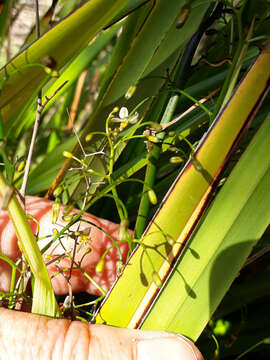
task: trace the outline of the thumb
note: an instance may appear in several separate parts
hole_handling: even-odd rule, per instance
[[[116,360],[167,360],[168,358],[186,360],[203,360],[202,356],[193,343],[184,337],[164,332],[146,331],[123,329],[102,325],[91,325],[77,321],[61,320],[53,319],[32,314],[28,314],[4,309],[0,309],[0,315],[1,319],[0,328],[0,343],[1,353],[6,360],[13,359],[25,359],[29,360],[34,359],[46,360],[51,359],[101,360],[105,359]]]

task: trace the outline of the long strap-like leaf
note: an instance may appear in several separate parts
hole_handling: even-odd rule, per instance
[[[2,84],[0,95],[0,107],[2,116],[4,121],[10,120],[38,90],[44,83],[48,77],[41,65],[44,63],[44,59],[50,57],[56,69],[59,70],[64,65],[84,47],[87,43],[92,38],[127,4],[129,0],[92,0],[87,2],[62,21],[36,41],[20,53],[3,68],[0,73],[0,84]],[[68,42],[69,46],[65,46]]]
[[[124,327],[136,327],[140,322],[146,308],[159,291],[156,282],[153,278],[153,268],[145,253],[145,247],[155,268],[154,274],[158,273],[160,278],[165,280],[171,266],[182,250],[182,244],[187,238],[205,204],[207,198],[211,192],[213,185],[242,129],[254,116],[260,103],[264,97],[267,90],[270,74],[270,44],[269,42],[237,89],[235,93],[199,145],[192,159],[188,163],[175,182],[165,198],[145,234],[143,241],[144,247],[140,246],[134,253],[120,278],[105,301],[97,318],[97,322],[103,322]],[[170,252],[167,243],[168,238],[172,238],[176,241]]]

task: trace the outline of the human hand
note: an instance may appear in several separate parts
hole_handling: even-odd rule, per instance
[[[107,220],[101,219],[89,214],[85,214],[83,218],[94,225],[92,226],[84,222],[80,222],[80,231],[90,228],[90,234],[91,239],[82,244],[78,244],[74,260],[81,265],[81,269],[91,276],[105,291],[108,291],[115,279],[116,269],[116,265],[119,255],[115,247],[108,252],[102,273],[97,273],[95,270],[96,266],[105,250],[112,245],[112,241],[100,230],[96,226],[102,228],[116,240],[118,236],[119,225],[113,223]],[[71,261],[70,256],[74,247],[75,240],[70,236],[65,236],[51,246],[45,253],[45,261],[50,263],[47,267],[52,279],[52,283],[54,290],[57,295],[67,294],[69,285],[67,280],[71,266]],[[39,222],[39,239],[38,244],[41,249],[50,242],[54,236],[53,233],[54,229],[59,231],[69,223],[63,220],[63,214],[64,206],[61,206],[59,215],[55,224],[52,224],[52,206],[54,202],[36,197],[27,196],[25,200],[25,209],[26,213],[30,214]],[[17,242],[17,237],[13,225],[9,219],[7,211],[0,210],[0,251],[9,257],[11,260],[16,261],[20,255],[20,251]],[[69,281],[73,292],[86,292],[97,295],[101,295],[96,286],[87,279],[80,270],[75,268]],[[4,261],[0,260],[0,291],[7,292],[9,288],[11,276],[11,267]],[[125,261],[128,253],[128,246],[126,242],[119,246],[123,257],[123,261]],[[34,221],[30,221],[33,232],[37,233],[37,225]],[[53,257],[59,257],[63,255],[60,261],[51,262]],[[78,224],[75,224],[69,229],[75,231],[78,229]],[[91,251],[85,255],[87,248],[91,248]],[[76,213],[74,209],[69,215]]]
[[[191,341],[181,336],[164,332],[158,332],[123,329],[101,325],[90,325],[82,322],[63,319],[53,319],[46,317],[0,308],[0,346],[1,350],[0,359],[55,359],[73,359],[82,360],[86,359],[99,360],[107,359],[128,360],[134,359],[143,360],[161,360],[169,358],[187,360],[203,359],[198,350]],[[94,227],[91,231],[92,240],[91,245],[92,251],[85,257],[83,265],[96,280],[101,282],[104,288],[108,288],[114,279],[117,256],[116,252],[112,252],[109,263],[105,262],[107,268],[101,276],[94,271],[97,262],[108,245],[108,238]],[[39,236],[50,233],[56,226],[51,224],[51,218],[50,214],[52,203],[38,198],[27,198],[27,210],[39,221],[40,227]],[[0,227],[1,231],[0,244],[0,250],[14,260],[20,255],[13,226],[3,211],[0,215]],[[9,288],[10,274],[9,265],[0,260],[0,287],[4,292]],[[91,287],[86,285],[81,274],[73,274],[71,284],[74,291],[91,291]],[[99,223],[110,234],[117,235],[118,226],[107,221],[98,219],[89,215],[88,219],[95,223]],[[54,289],[58,293],[65,293],[67,289],[67,280],[62,276],[57,276],[53,282]],[[74,247],[74,242],[69,239],[64,243],[67,249]],[[123,246],[122,250],[125,257],[127,253],[127,246]],[[54,269],[49,267],[49,272],[53,273]],[[63,268],[68,264],[58,264]],[[54,248],[53,253],[57,253],[58,249]],[[60,219],[57,226],[61,226]],[[84,247],[82,253],[86,252]]]

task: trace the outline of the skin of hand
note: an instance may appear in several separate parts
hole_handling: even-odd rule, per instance
[[[95,271],[96,266],[105,250],[113,244],[110,238],[103,232],[96,227],[97,226],[103,229],[117,241],[119,225],[89,214],[84,214],[83,219],[93,224],[93,227],[87,223],[81,222],[79,226],[80,231],[90,230],[90,236],[89,240],[78,244],[75,256],[75,261],[81,264],[81,268],[87,273],[107,292],[115,279],[117,259],[119,261],[119,253],[114,246],[106,255],[104,268],[101,274]],[[72,251],[74,247],[75,239],[69,236],[65,236],[56,244],[52,244],[50,248],[45,252],[45,262],[51,262],[53,257],[63,256],[62,260],[54,262],[47,266],[49,272],[52,278],[52,283],[54,290],[57,295],[63,295],[68,293],[68,284],[67,279],[71,265],[71,259],[64,253],[72,255]],[[63,220],[64,205],[60,207],[60,212],[56,223],[52,225],[52,207],[54,202],[47,200],[28,196],[25,200],[25,209],[26,213],[30,214],[39,222],[39,239],[38,244],[41,249],[47,245],[54,237],[53,232],[55,228],[58,232],[69,223]],[[15,262],[20,255],[20,251],[17,242],[17,237],[13,225],[9,219],[8,212],[0,210],[0,227],[1,231],[0,240],[0,251]],[[97,295],[101,295],[99,291],[78,269],[73,269],[70,282],[73,292],[86,292]],[[11,274],[11,267],[5,262],[0,259],[0,291],[8,292]],[[128,253],[128,245],[125,243],[119,246],[121,250],[123,261],[125,261]],[[37,222],[30,221],[33,232],[37,234]],[[78,230],[78,224],[74,224],[70,229],[76,231]],[[69,215],[76,214],[78,210],[73,210]],[[86,256],[85,253],[90,246],[91,250]],[[59,270],[67,269],[60,275]],[[59,275],[54,276],[55,273]]]
[[[123,329],[102,325],[92,325],[82,322],[63,319],[56,319],[0,308],[0,359],[40,359],[67,360],[71,359],[82,360],[88,359],[95,360],[109,359],[114,360],[161,360],[169,358],[183,360],[203,360],[202,355],[192,342],[183,336],[164,332],[147,331]],[[107,267],[104,274],[95,274],[95,266],[106,248],[111,245],[111,240],[99,230],[93,226],[91,230],[91,243],[85,245],[76,255],[78,261],[89,245],[92,250],[83,260],[83,268],[107,290],[114,280],[116,265],[118,254],[115,248],[110,254]],[[39,223],[39,237],[51,234],[54,227],[60,230],[65,223],[61,220],[61,214],[56,224],[51,225],[51,214],[52,202],[42,199],[27,196],[26,205],[26,211],[35,217]],[[17,244],[17,239],[13,227],[6,212],[0,211],[0,251],[15,261],[20,254]],[[91,215],[85,215],[86,219],[104,229],[116,239],[119,226],[103,219],[99,219]],[[81,272],[72,274],[71,284],[74,291],[98,292],[86,283]],[[10,266],[0,259],[0,288],[3,292],[8,291],[10,279]],[[64,276],[59,275],[53,279],[54,291],[59,294],[67,293],[67,282]],[[67,251],[74,247],[74,240],[67,238],[60,247],[51,247],[46,253],[57,255],[59,251],[63,251],[63,245]],[[128,251],[127,245],[121,245],[124,260]],[[70,264],[59,262],[59,267],[63,268]],[[56,270],[48,265],[51,276]],[[33,222],[32,227],[34,231],[36,226]],[[45,242],[50,240],[45,238]],[[40,247],[44,246],[43,242]]]

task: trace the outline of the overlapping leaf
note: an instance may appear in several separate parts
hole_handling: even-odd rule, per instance
[[[18,113],[26,103],[30,99],[37,93],[39,88],[47,81],[49,77],[44,70],[44,57],[50,57],[55,67],[58,71],[70,60],[105,26],[128,2],[128,0],[92,0],[87,2],[45,34],[41,38],[34,42],[20,53],[13,59],[1,70],[0,77],[1,86],[0,105],[1,112],[4,122],[8,121]],[[71,46],[66,46],[67,41]]]
[[[245,125],[250,121],[255,114],[258,106],[263,99],[268,88],[268,83],[270,75],[270,42],[266,47],[246,76],[225,108],[208,132],[199,145],[194,155],[176,181],[162,203],[152,222],[146,231],[143,241],[144,247],[139,247],[134,253],[119,280],[115,285],[100,311],[97,321],[125,327],[136,327],[140,322],[145,310],[159,290],[152,278],[153,268],[145,253],[145,246],[155,268],[155,272],[159,273],[160,279],[165,279],[172,263],[181,250],[182,245],[197,219],[212,189],[214,182],[221,170],[232,147]],[[171,250],[168,252],[168,236],[176,241]],[[125,302],[118,302],[119,296],[129,300]],[[185,277],[186,284],[189,289],[189,281]],[[118,317],[121,312],[122,316]]]
[[[270,116],[269,116],[240,160],[214,202],[206,217],[188,246],[178,264],[174,269],[172,275],[151,312],[141,327],[145,329],[161,329],[169,331],[180,332],[196,341],[234,279],[237,275],[256,243],[263,234],[270,221],[270,158],[265,156],[269,148],[270,136]],[[166,306],[173,297],[175,307]]]
[[[139,103],[147,97],[154,95],[164,83],[164,79],[159,77],[161,73],[166,74],[166,69],[173,66],[180,54],[175,50],[181,49],[197,28],[209,4],[205,3],[201,4],[198,0],[193,2],[190,17],[182,29],[176,29],[176,25],[179,13],[185,2],[182,0],[171,2],[160,0],[149,4],[130,15],[122,30],[122,35],[118,41],[113,57],[106,73],[104,81],[94,111],[89,120],[81,138],[81,142],[85,148],[94,149],[98,147],[98,143],[101,139],[96,140],[96,137],[87,145],[84,140],[87,133],[91,131],[104,130],[106,118],[112,110],[115,105],[120,106],[124,104],[128,106],[132,109]],[[79,201],[80,195],[85,190],[84,186],[84,182],[75,184],[70,190],[74,201]],[[127,105],[124,96],[130,86],[137,83],[137,89],[135,94]],[[100,172],[104,171],[104,167],[94,156],[91,160],[91,167],[95,170]],[[66,161],[58,176],[59,181],[64,177],[67,171],[72,165],[72,161]],[[72,151],[76,155],[80,154],[80,147],[78,146]],[[96,186],[91,186],[91,192],[95,192]],[[151,71],[151,76],[148,80],[146,76]],[[144,113],[144,109],[140,109],[140,114]],[[158,67],[158,71],[154,72]],[[143,81],[139,82],[144,77]]]

